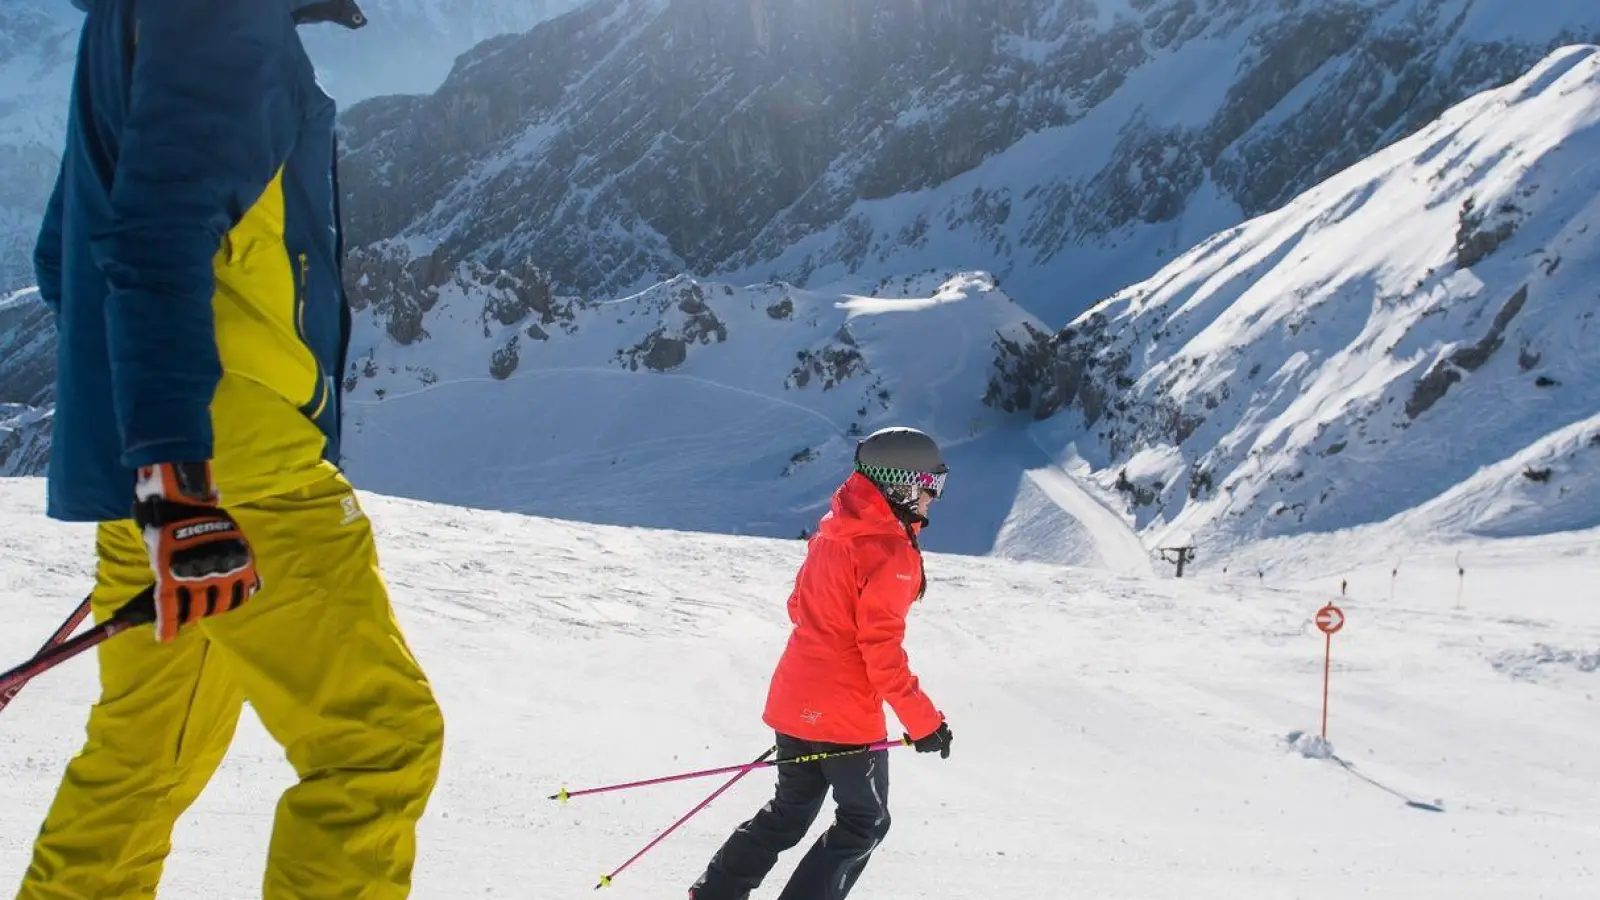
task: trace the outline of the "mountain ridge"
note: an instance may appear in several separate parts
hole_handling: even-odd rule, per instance
[[[348,111],[350,234],[358,253],[381,248],[501,267],[538,266],[565,293],[619,296],[677,274],[852,290],[898,272],[938,267],[990,270],[1038,316],[1065,321],[1098,299],[1147,276],[1195,241],[1268,209],[1427,122],[1454,102],[1520,75],[1556,46],[1600,37],[1600,8],[1573,2],[1548,3],[1535,13],[1507,0],[1343,0],[1331,3],[1052,0],[835,4],[806,19],[777,2],[601,0],[572,15],[486,49],[429,97],[369,101]]]
[[[1600,388],[1589,375],[1600,359],[1585,335],[1600,334],[1590,282],[1600,257],[1590,232],[1600,225],[1600,206],[1589,200],[1600,170],[1587,159],[1600,145],[1600,49],[1588,44],[1560,49],[1514,83],[1467,100],[1412,137],[1324,182],[1289,205],[1204,241],[1156,275],[1108,298],[1058,332],[1002,347],[990,402],[1031,415],[1041,443],[1089,457],[1100,487],[1122,494],[1142,533],[1157,542],[1199,536],[1224,547],[1294,532],[1338,530],[1407,515],[1441,530],[1508,534],[1600,525],[1600,484],[1589,471],[1600,451]],[[1551,510],[1547,526],[1526,513],[1530,490]],[[1509,524],[1503,502],[1523,509],[1521,526]],[[1438,500],[1452,491],[1476,513]]]
[[[681,271],[630,294],[572,292],[529,255],[458,253],[413,234],[351,249],[349,289],[358,324],[343,385],[351,405],[351,471],[383,490],[493,507],[627,524],[791,536],[806,526],[847,464],[852,435],[891,422],[923,423],[950,447],[960,475],[928,540],[937,549],[1137,570],[1131,549],[1198,539],[1219,556],[1283,536],[1408,520],[1408,528],[1497,535],[1583,525],[1594,489],[1583,422],[1600,407],[1582,370],[1596,361],[1561,340],[1585,331],[1578,287],[1590,273],[1589,210],[1559,180],[1588,184],[1589,170],[1571,164],[1591,138],[1593,47],[1560,48],[1502,86],[1467,98],[1409,136],[1309,187],[1284,206],[1207,233],[1147,277],[1120,286],[1062,330],[1011,292],[1017,277],[959,264],[965,231],[943,229],[942,264],[868,279],[728,279]],[[651,25],[618,12],[671,5],[610,0],[463,56],[455,83],[431,98],[390,98],[362,105],[369,115],[455,100],[464,126],[441,139],[467,144],[473,118],[496,98],[463,88],[512,47],[542,41],[569,54],[572,84],[517,82],[553,109],[602,67],[569,28],[621,36]],[[11,408],[0,447],[36,466],[48,421],[46,401]],[[1489,28],[1482,14],[1509,6],[1463,0],[1452,4],[1454,28]],[[453,186],[455,200],[518,170],[509,162]],[[1210,27],[1263,21],[1260,4],[1239,3]],[[529,153],[560,137],[535,122],[514,136]],[[43,359],[48,343],[23,333],[17,358]],[[1040,138],[1003,151],[1056,159]],[[437,210],[465,223],[477,210],[450,202]],[[1542,35],[1571,6],[1523,26]],[[963,192],[977,168],[932,191]],[[1493,437],[1468,445],[1461,433],[1481,424]],[[880,9],[862,27],[897,21]],[[605,52],[627,55],[620,38]]]

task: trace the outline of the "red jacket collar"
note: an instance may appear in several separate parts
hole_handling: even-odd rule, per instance
[[[904,534],[909,526],[913,534],[919,532],[926,520],[903,521],[896,513],[877,485],[860,473],[856,471],[833,494],[830,513],[819,526],[819,530],[842,536],[861,534]]]

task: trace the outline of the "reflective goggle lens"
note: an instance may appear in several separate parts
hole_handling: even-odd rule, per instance
[[[937,497],[942,495],[948,473],[937,473],[919,472],[914,474],[913,481],[919,488],[930,491]]]

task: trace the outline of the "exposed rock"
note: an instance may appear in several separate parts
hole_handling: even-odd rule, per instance
[[[520,341],[518,336],[513,335],[500,347],[493,351],[490,362],[490,373],[496,380],[503,380],[509,377],[516,369],[519,363],[520,351]]]
[[[617,357],[623,366],[636,371],[641,364],[654,371],[665,371],[676,368],[688,360],[689,345],[728,341],[728,329],[708,303],[704,287],[692,279],[679,277],[661,286],[639,299],[646,307],[660,313],[663,323],[632,347],[618,352]]]
[[[1454,246],[1454,256],[1457,267],[1463,269],[1470,268],[1489,256],[1514,234],[1519,223],[1518,210],[1514,205],[1503,204],[1497,209],[1493,222],[1487,222],[1485,214],[1480,210],[1475,209],[1473,199],[1469,198],[1463,202],[1460,217],[1460,221]]]
[[[53,409],[0,403],[0,477],[43,476],[46,472],[49,459],[53,417]]]
[[[784,477],[790,476],[800,468],[817,458],[818,454],[814,448],[807,447],[793,454],[786,465],[782,473]]]
[[[498,269],[475,261],[454,259],[438,253],[415,256],[402,247],[381,246],[352,250],[346,261],[346,288],[353,309],[360,311],[372,307],[383,317],[388,335],[403,346],[428,338],[423,322],[425,315],[437,304],[443,291],[450,290],[485,297],[482,316],[487,336],[490,321],[512,326],[537,312],[540,325],[573,321],[572,301],[557,302],[546,274],[538,268],[521,263]]]
[[[649,334],[642,342],[627,351],[630,369],[636,369],[641,362],[646,368],[660,372],[676,368],[687,360],[688,343],[680,338],[666,336],[663,330],[659,329]]]
[[[42,407],[53,400],[56,369],[56,332],[53,313],[38,299],[36,292],[30,291],[0,305],[0,403],[15,403]]]
[[[1502,344],[1505,330],[1526,302],[1528,291],[1527,285],[1522,285],[1498,312],[1487,334],[1475,344],[1455,350],[1447,357],[1436,362],[1417,383],[1405,406],[1405,415],[1413,420],[1424,413],[1445,396],[1450,386],[1461,381],[1465,374],[1480,368]]]
[[[995,343],[997,355],[984,403],[1009,411],[1029,410],[1035,419],[1044,419],[1075,403],[1082,410],[1086,423],[1093,425],[1104,412],[1107,397],[1115,388],[1115,383],[1132,360],[1125,352],[1102,353],[1109,348],[1105,317],[1092,314],[1077,327],[1066,327],[1051,336],[1025,324],[1027,339],[1013,340],[1000,336]],[[1112,381],[1110,390],[1103,382]]]
[[[1138,484],[1130,480],[1127,475],[1126,469],[1121,469],[1113,486],[1116,490],[1127,495],[1132,505],[1138,507],[1144,507],[1154,505],[1160,501],[1165,486],[1160,480],[1148,485]]]
[[[841,341],[836,345],[830,345],[817,349],[797,351],[798,362],[785,381],[785,388],[805,389],[814,377],[818,379],[822,390],[830,390],[865,370],[865,361],[851,339],[848,343]]]

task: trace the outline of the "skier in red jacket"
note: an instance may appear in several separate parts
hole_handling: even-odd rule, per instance
[[[861,748],[888,739],[883,704],[887,701],[904,728],[903,739],[920,751],[949,756],[952,735],[942,715],[921,688],[902,646],[907,612],[927,588],[917,539],[932,501],[940,495],[948,469],[934,440],[916,429],[899,427],[880,430],[857,444],[854,472],[837,491],[810,544],[787,605],[793,628],[771,683],[763,720],[777,733],[778,760]],[[728,838],[689,893],[691,900],[745,900],[775,865],[779,854],[799,844],[818,815],[831,786],[837,806],[836,819],[800,862],[778,900],[844,900],[889,829],[887,750],[854,753],[814,762],[779,765],[775,797]]]

